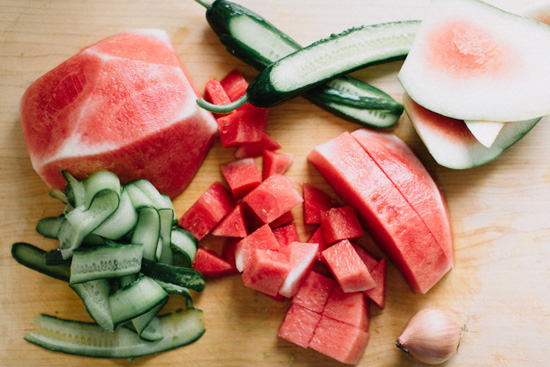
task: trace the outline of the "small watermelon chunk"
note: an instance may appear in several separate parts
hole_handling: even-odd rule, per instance
[[[292,304],[296,304],[306,308],[314,312],[321,314],[330,295],[337,284],[335,280],[311,270],[304,280],[297,292],[292,299]]]
[[[359,328],[363,330],[368,331],[369,322],[368,303],[363,293],[359,292],[346,293],[337,285],[333,290],[328,299],[323,311],[323,316],[331,318]]]
[[[307,348],[313,336],[315,330],[321,319],[321,315],[297,304],[291,304],[291,305],[279,330],[278,335],[280,337],[303,348]]]
[[[343,207],[329,209],[321,214],[321,224],[325,241],[328,244],[332,244],[347,239],[353,239],[358,238],[364,235],[363,229],[360,223],[354,208],[351,206],[345,206]]]
[[[375,287],[376,283],[365,264],[361,259],[350,242],[346,239],[331,246],[323,251],[322,256],[324,261],[328,266],[344,292],[359,292]]]
[[[309,243],[316,243],[319,245],[318,260],[322,260],[322,255],[321,257],[322,251],[323,251],[329,246],[326,242],[324,238],[323,230],[322,226],[318,226],[317,228],[312,234],[307,241]]]
[[[262,134],[261,140],[257,142],[247,143],[243,143],[236,149],[234,153],[234,157],[238,159],[249,157],[255,158],[261,156],[265,150],[269,150],[274,151],[280,149],[281,145],[271,136],[264,131]]]
[[[34,169],[49,187],[63,189],[66,182],[61,172],[65,170],[80,180],[101,169],[113,172],[125,183],[138,179],[147,179],[161,192],[173,198],[186,188],[198,170],[217,135],[217,124],[212,114],[197,106],[196,100],[200,95],[165,31],[149,29],[119,33],[87,47],[45,74],[31,84],[22,97],[20,112],[20,120],[28,152]]]
[[[236,268],[224,259],[216,254],[210,251],[203,248],[199,248],[196,253],[194,260],[192,264],[192,268],[198,271],[202,274],[207,278],[219,278],[238,273]]]
[[[303,201],[302,197],[288,178],[282,175],[276,174],[269,177],[243,198],[244,201],[264,223],[270,223],[279,217],[284,214]]]
[[[244,159],[234,160],[220,165],[220,170],[230,188],[234,198],[236,199],[240,199],[261,183],[261,174],[253,158],[242,158]]]
[[[261,249],[280,250],[281,247],[270,227],[266,224],[253,232],[243,239],[236,245],[235,252],[235,260],[237,269],[242,272],[249,262],[253,252],[257,249]]]
[[[333,198],[323,191],[308,183],[303,183],[302,187],[304,202],[303,208],[304,216],[304,222],[307,224],[317,224],[321,223],[321,214],[336,206],[336,202]]]
[[[293,242],[284,249],[290,264],[290,270],[284,282],[279,290],[279,294],[285,297],[290,298],[294,296],[310,271],[316,258],[318,250],[318,245],[316,244]]]
[[[238,109],[227,115],[217,118],[220,140],[223,147],[235,147],[243,144],[260,142],[263,138],[268,115],[268,109],[258,108],[249,108],[245,109]]]
[[[364,291],[364,294],[374,302],[380,309],[384,308],[385,304],[385,293],[386,263],[386,259],[382,258],[378,264],[370,271],[372,276],[376,283],[376,286],[368,290]]]
[[[203,239],[222,219],[226,217],[229,212],[234,208],[235,204],[233,197],[227,188],[219,182],[214,182],[199,198],[179,219],[179,225],[188,231],[199,241]]]
[[[264,180],[268,177],[274,174],[284,174],[293,162],[293,156],[290,154],[272,151],[270,150],[264,150],[262,154],[262,180]]]
[[[289,223],[289,224],[273,229],[272,231],[275,236],[283,248],[290,244],[294,242],[300,242],[300,241],[296,225],[295,223]]]
[[[371,271],[377,266],[379,262],[371,255],[361,246],[356,243],[352,243],[352,245],[357,253],[361,259],[365,264],[369,270],[370,271]]]
[[[246,220],[244,216],[243,207],[243,203],[237,203],[231,212],[213,229],[211,233],[216,236],[234,237],[243,238],[248,235]]]
[[[205,88],[205,100],[217,105],[223,105],[227,104],[231,102],[231,100],[224,89],[219,80],[215,78],[212,78],[206,83]],[[215,114],[216,118],[226,116],[223,114]]]
[[[369,334],[365,330],[331,318],[323,316],[320,321],[308,346],[309,348],[313,349],[338,361],[347,364],[357,364],[360,360],[366,348],[369,338]]]
[[[256,249],[252,251],[249,261],[247,261],[242,273],[243,284],[247,287],[258,291],[270,296],[276,297],[279,293],[279,290],[290,272],[291,268],[287,254],[283,252],[266,249]]]
[[[244,95],[248,86],[248,83],[242,75],[237,69],[234,69],[221,79],[220,83],[223,88],[227,94],[231,101],[235,101],[243,95]]]
[[[270,223],[268,224],[274,229],[279,228],[279,227],[287,225],[293,222],[294,220],[294,216],[292,212],[288,211]]]

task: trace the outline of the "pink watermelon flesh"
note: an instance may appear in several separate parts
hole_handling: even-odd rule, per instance
[[[264,223],[270,223],[284,214],[303,201],[302,197],[288,178],[279,174],[275,174],[270,176],[258,186],[244,197],[243,200],[255,213]]]
[[[264,150],[262,157],[262,180],[264,180],[268,177],[274,174],[284,174],[293,162],[293,157],[291,154],[276,152],[269,150]]]
[[[272,137],[264,131],[262,134],[262,138],[259,142],[243,143],[236,149],[234,153],[234,157],[238,159],[249,157],[253,157],[253,158],[262,156],[264,150],[270,150],[274,151],[280,149],[281,145]]]
[[[306,308],[314,312],[321,314],[330,295],[336,284],[336,280],[320,274],[314,271],[310,271],[307,275],[294,297],[292,299],[292,304],[296,304]]]
[[[235,237],[242,238],[246,237],[248,233],[245,219],[243,211],[243,204],[239,202],[216,227],[212,230],[212,234],[216,236]]]
[[[310,271],[316,258],[318,250],[318,245],[309,243],[293,242],[284,249],[290,264],[290,271],[287,276],[279,291],[280,295],[290,298],[294,296]]]
[[[332,244],[345,239],[354,239],[363,236],[364,232],[358,218],[354,208],[351,206],[344,206],[346,207],[333,208],[326,211],[321,214],[321,224],[325,241],[328,244]]]
[[[368,330],[369,323],[368,304],[363,293],[359,292],[347,293],[337,286],[333,290],[328,299],[323,312],[323,316],[331,318],[359,328],[366,331]]]
[[[396,265],[415,292],[425,293],[430,289],[453,267],[444,252],[423,221],[393,184],[350,133],[344,133],[318,146],[309,154],[308,159],[326,179],[340,197],[350,205],[354,206],[362,221],[378,244]]]
[[[396,136],[389,133],[361,129],[353,132],[353,136],[382,170],[418,214],[442,248],[451,263],[454,263],[454,256],[453,239],[448,209],[439,189],[429,173],[421,162],[405,143]]]
[[[360,328],[323,316],[320,321],[309,344],[309,348],[313,349],[338,361],[347,364],[357,364],[360,360],[366,348],[368,342],[369,336],[368,332]]]
[[[244,95],[248,86],[248,83],[242,75],[238,70],[234,69],[227,74],[220,82],[229,97],[231,101],[235,101],[243,95]]]
[[[348,240],[343,240],[331,246],[322,252],[323,261],[327,264],[338,283],[344,292],[358,292],[373,288],[376,284],[367,267]]]
[[[282,226],[286,226],[288,224],[292,223],[294,220],[294,216],[291,211],[288,211],[280,216],[269,224],[273,229],[275,229]]]
[[[220,170],[230,188],[233,195],[236,199],[240,199],[261,183],[261,174],[253,158],[244,158],[224,163],[220,165]]]
[[[253,253],[257,249],[262,249],[279,250],[281,247],[270,227],[266,224],[253,232],[243,239],[236,245],[235,252],[235,260],[237,269],[242,272],[247,265]]]
[[[200,272],[204,277],[209,278],[217,278],[226,276],[237,273],[237,269],[228,262],[214,253],[210,251],[203,248],[199,248],[193,261],[192,268]]]
[[[304,223],[309,224],[316,224],[321,223],[321,214],[326,211],[336,206],[336,201],[323,191],[308,183],[303,183],[302,187],[304,202],[303,208],[304,216]]]
[[[385,304],[385,289],[386,267],[386,259],[382,258],[378,264],[371,270],[371,274],[373,277],[377,285],[369,290],[364,291],[364,294],[368,297],[380,308],[384,308]]]
[[[63,188],[66,183],[60,171],[67,170],[80,180],[101,168],[117,173],[123,183],[146,177],[160,192],[174,197],[190,183],[217,135],[217,125],[213,116],[196,105],[196,98],[200,96],[165,32],[160,30],[143,30],[118,34],[87,47],[38,79],[29,87],[22,98],[20,115],[22,127],[33,168],[50,187]]]
[[[352,245],[357,253],[361,259],[365,264],[370,272],[377,266],[379,262],[362,247],[356,243],[352,243]]]
[[[243,270],[242,275],[243,284],[247,287],[271,296],[277,296],[281,287],[288,275],[291,269],[288,257],[285,252],[276,251],[265,249],[257,249],[252,252],[250,259]]]
[[[273,233],[282,247],[289,245],[294,242],[300,242],[300,241],[296,225],[295,223],[291,223],[280,227],[278,227],[272,230]]]
[[[324,239],[323,230],[322,226],[318,226],[316,230],[315,230],[307,241],[307,242],[312,243],[317,243],[319,246],[319,250],[317,259],[321,261],[321,253],[329,246]]]
[[[321,315],[308,309],[296,304],[291,304],[291,305],[279,330],[278,336],[286,340],[302,347],[307,348],[313,336],[315,330],[321,319]]]

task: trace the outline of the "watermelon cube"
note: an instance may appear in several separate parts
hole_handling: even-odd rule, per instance
[[[249,262],[248,260],[242,273],[243,284],[247,287],[271,296],[277,296],[281,287],[288,275],[291,269],[287,255],[283,252],[266,249],[256,249],[252,251]]]
[[[320,321],[308,346],[309,348],[313,349],[338,361],[347,364],[357,364],[362,356],[367,345],[369,337],[369,333],[360,328],[333,319],[328,317],[322,316]]]
[[[323,311],[323,316],[331,318],[359,328],[366,331],[368,330],[369,322],[368,303],[365,296],[362,292],[345,293],[338,285],[333,290],[328,299]]]
[[[313,271],[310,271],[295,295],[292,299],[292,304],[296,304],[318,313],[321,314],[329,297],[332,292],[333,288],[337,285],[335,280]]]
[[[293,156],[290,154],[277,152],[269,150],[264,150],[262,154],[262,180],[264,180],[268,177],[274,174],[283,174],[289,167],[293,161]]]
[[[321,223],[325,240],[327,244],[332,244],[345,239],[353,239],[361,237],[364,233],[354,208],[351,206],[345,206],[343,207],[333,208],[326,211],[321,214]]]
[[[370,272],[377,266],[379,262],[362,247],[358,244],[356,243],[352,243],[352,245],[355,250],[361,259],[365,264]]]
[[[258,108],[238,109],[227,115],[217,118],[218,125],[221,144],[225,147],[235,147],[245,143],[249,143],[260,142],[263,137],[268,115],[268,109]]]
[[[266,224],[253,232],[243,239],[236,245],[235,252],[235,261],[237,269],[242,272],[250,260],[253,252],[257,249],[261,249],[280,250],[281,247],[270,227]]]
[[[196,253],[192,266],[192,268],[200,272],[206,278],[218,278],[237,273],[237,269],[221,257],[214,253],[210,251],[203,248],[199,248]]]
[[[294,242],[298,242],[300,241],[297,229],[295,223],[291,223],[274,229],[272,231],[275,236],[283,248],[290,244]]]
[[[264,150],[269,150],[274,151],[280,149],[281,145],[272,137],[264,131],[261,136],[261,140],[257,142],[247,143],[242,144],[236,149],[234,153],[234,157],[238,159],[249,157],[253,157],[253,158],[262,156]]]
[[[269,223],[281,216],[303,201],[302,197],[288,178],[280,174],[276,174],[269,177],[243,198],[244,202],[249,206],[264,223]]]
[[[247,236],[248,233],[245,219],[243,209],[243,203],[238,203],[229,214],[213,229],[211,233],[216,236],[235,237],[243,238]]]
[[[278,335],[279,337],[302,347],[307,348],[313,336],[315,330],[321,319],[321,315],[297,304],[291,304],[291,305],[279,330]]]
[[[248,86],[248,83],[239,71],[234,69],[221,79],[220,83],[223,88],[227,94],[231,101],[235,101],[246,93],[246,90]]]
[[[280,295],[290,298],[294,296],[310,271],[316,258],[318,250],[318,245],[316,244],[294,242],[283,249],[286,255],[289,260],[290,270],[286,278],[279,291]]]
[[[366,290],[375,287],[376,283],[365,264],[361,259],[350,242],[346,239],[331,246],[322,252],[322,257],[324,261],[328,266],[340,286],[344,292],[357,292]]]
[[[215,78],[211,78],[206,84],[205,86],[204,99],[216,105],[224,105],[230,103],[231,101],[230,97],[227,94],[220,81]],[[216,119],[217,118],[225,116],[225,114],[215,114]]]
[[[246,158],[232,161],[220,165],[220,170],[228,185],[235,199],[240,199],[261,183],[261,174],[253,158]]]
[[[269,223],[271,227],[275,229],[276,228],[292,223],[294,220],[294,216],[291,211],[285,213],[270,223]]]
[[[317,224],[321,223],[321,214],[336,206],[336,201],[325,192],[308,183],[303,183],[302,187],[303,193],[304,203],[303,207],[304,221],[307,224]]]
[[[235,206],[234,200],[230,192],[224,185],[219,182],[214,182],[180,218],[179,225],[188,231],[199,241],[203,239]]]
[[[322,256],[321,255],[322,253],[328,246],[324,238],[323,230],[322,226],[318,226],[317,228],[312,234],[307,241],[309,243],[315,243],[319,244],[318,260],[322,260]]]
[[[385,304],[385,288],[386,266],[386,259],[382,258],[378,264],[372,269],[371,274],[376,282],[377,286],[363,292],[369,298],[380,308],[384,308]]]

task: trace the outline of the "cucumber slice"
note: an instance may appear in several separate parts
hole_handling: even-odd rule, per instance
[[[92,318],[100,327],[106,331],[111,332],[114,330],[114,325],[110,310],[109,299],[110,285],[108,280],[104,279],[100,279],[76,284],[69,284],[73,290],[77,293],[82,300],[88,312]]]
[[[43,218],[37,223],[36,230],[38,233],[47,238],[56,239],[58,238],[59,231],[61,227],[62,223],[65,219],[64,215],[54,217],[49,217]]]
[[[143,258],[150,260],[156,260],[156,253],[160,236],[160,221],[159,212],[154,207],[148,206],[143,206],[138,209],[138,221],[133,231],[131,239],[131,243],[139,243],[143,244]]]
[[[111,215],[94,230],[93,233],[102,237],[114,240],[120,239],[131,231],[137,222],[138,216],[136,211],[133,205],[127,190],[123,188],[120,197],[120,203],[115,212]]]
[[[68,263],[57,265],[48,265],[46,262],[46,252],[39,248],[30,244],[22,242],[17,242],[12,245],[11,255],[19,263],[29,268],[37,271],[41,273],[60,280],[68,282],[70,277],[70,264]]]
[[[32,323],[32,330],[26,334],[25,340],[46,349],[59,352],[84,356],[107,358],[132,358],[166,351],[189,344],[197,340],[204,334],[205,330],[202,311],[197,309],[179,310],[174,313],[160,317],[160,331],[163,336],[161,340],[150,342],[142,339],[135,333],[125,328],[120,328],[111,333],[105,333],[103,329],[94,324],[75,321],[65,320],[42,314],[35,318]]]
[[[187,288],[201,293],[204,290],[205,280],[202,274],[195,269],[183,267],[178,267],[166,264],[158,263],[148,260],[144,258],[142,262],[142,267],[141,269],[142,273],[156,280],[163,282],[168,283]]]
[[[418,104],[437,113],[460,120],[518,121],[535,119],[550,113],[550,87],[550,64],[542,61],[550,58],[550,27],[531,19],[510,13],[478,0],[436,0],[431,3],[419,29],[412,48],[398,75],[398,79],[409,96]]]
[[[198,242],[191,233],[184,229],[180,227],[173,227],[171,234],[171,242],[170,246],[186,256],[189,260],[189,264],[184,266],[190,267],[195,257],[196,253],[198,249]]]
[[[140,272],[143,250],[143,245],[139,244],[119,244],[113,245],[92,247],[84,250],[75,250],[72,257],[71,267],[70,284],[99,279],[119,277]]]

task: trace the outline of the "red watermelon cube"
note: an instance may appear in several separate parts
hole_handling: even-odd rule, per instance
[[[279,217],[284,214],[303,201],[302,197],[288,178],[282,175],[276,174],[269,177],[243,198],[244,202],[249,206],[264,223],[270,223]]]
[[[279,291],[291,269],[290,263],[286,253],[267,249],[256,249],[252,251],[249,261],[247,261],[242,273],[243,284],[247,287],[274,297],[278,295]]]
[[[261,174],[253,158],[245,158],[225,163],[220,165],[220,170],[230,188],[234,198],[239,199],[241,198],[261,183]]]
[[[235,101],[246,93],[246,90],[248,86],[248,83],[239,71],[233,68],[225,77],[221,79],[220,84],[224,89],[231,101]]]
[[[281,247],[270,227],[266,224],[253,232],[243,239],[236,245],[235,252],[235,260],[237,269],[241,272],[244,270],[251,257],[253,252],[258,249],[280,250]]]
[[[203,248],[199,248],[195,256],[192,266],[192,268],[200,272],[204,277],[209,278],[218,278],[237,273],[237,269],[228,262],[219,256],[212,252]]]
[[[293,162],[293,156],[290,154],[272,151],[270,150],[264,150],[262,156],[262,180],[264,180],[268,177],[274,174],[284,174],[285,172]]]
[[[234,200],[230,192],[224,185],[219,182],[214,182],[199,198],[183,215],[179,220],[179,225],[188,231],[199,241],[203,239],[235,206]]]
[[[322,260],[322,255],[321,257],[322,251],[324,251],[328,246],[328,245],[325,240],[324,237],[322,226],[318,226],[317,228],[312,234],[307,241],[309,243],[315,243],[319,244],[318,260]]]
[[[247,143],[253,143],[260,142],[263,137],[268,115],[268,109],[260,108],[250,108],[248,109],[238,109],[227,115],[217,118],[218,125],[221,144],[225,147],[235,147]]]
[[[362,247],[358,244],[356,243],[352,243],[352,245],[357,253],[361,259],[365,264],[371,273],[374,268],[379,262]]]
[[[293,297],[296,293],[306,277],[310,272],[317,255],[318,249],[318,245],[316,244],[294,242],[284,248],[284,252],[289,260],[290,270],[286,278],[279,291],[279,294],[288,298]]]
[[[333,319],[328,317],[322,316],[320,321],[308,346],[309,348],[313,349],[338,361],[347,364],[357,364],[360,360],[368,343],[369,335],[365,330]]]
[[[294,242],[298,242],[300,241],[297,229],[295,223],[292,223],[276,228],[272,230],[273,233],[283,248],[290,244]]]
[[[368,290],[364,291],[364,294],[372,300],[379,308],[384,308],[385,304],[385,288],[386,266],[386,259],[382,258],[378,264],[372,269],[371,274],[376,282],[376,286]]]
[[[314,271],[310,271],[295,295],[292,299],[292,304],[297,304],[320,314],[322,313],[326,303],[334,287],[337,285],[335,280],[320,274]]]
[[[212,234],[216,236],[235,237],[242,238],[246,237],[248,233],[245,219],[243,209],[243,203],[238,203],[231,212],[212,230]]]
[[[278,335],[279,337],[302,347],[307,348],[313,336],[315,330],[321,319],[321,315],[297,304],[291,304],[291,305],[279,330]]]
[[[368,303],[363,292],[358,292],[346,293],[337,285],[333,290],[328,299],[323,311],[323,316],[331,318],[359,328],[366,331],[368,330],[369,322]]]
[[[294,220],[294,216],[291,211],[285,213],[270,223],[269,224],[273,229],[292,223]]]
[[[249,157],[253,157],[253,158],[262,156],[264,150],[270,150],[274,151],[280,149],[281,145],[272,137],[264,131],[262,134],[261,140],[257,142],[247,143],[242,144],[236,149],[234,153],[234,157],[238,159]]]
[[[322,252],[322,257],[325,263],[327,264],[338,283],[344,292],[357,292],[366,290],[375,287],[376,283],[365,264],[361,259],[350,242],[346,239],[331,246]]]
[[[303,183],[302,187],[303,193],[304,203],[303,207],[304,221],[307,224],[317,224],[321,223],[321,214],[337,205],[336,201],[325,192],[308,183]]]
[[[212,78],[206,83],[205,88],[204,99],[216,105],[225,105],[231,102],[230,98],[227,94],[219,80]],[[215,114],[216,118],[220,117],[225,116],[225,114]]]
[[[321,223],[325,240],[327,244],[332,244],[345,239],[353,239],[361,237],[364,233],[354,208],[351,206],[345,206],[343,207],[333,208],[321,213]]]

